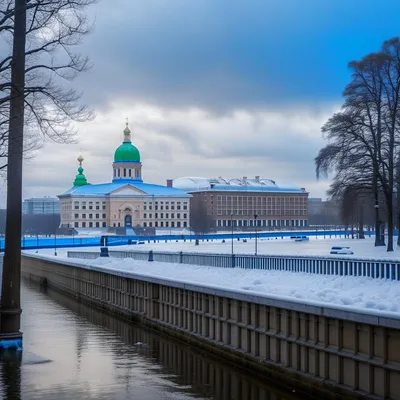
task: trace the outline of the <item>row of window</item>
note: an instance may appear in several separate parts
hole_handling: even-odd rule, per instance
[[[167,219],[169,218],[173,219],[175,218],[175,214],[174,213],[168,214],[170,213],[165,213],[165,218]],[[158,219],[160,215],[161,220],[162,219],[164,218],[164,213],[159,213],[161,214],[155,213],[154,216],[155,219]],[[148,219],[147,218],[151,219],[153,218],[153,214],[150,214],[144,213],[143,216],[144,219]],[[177,219],[181,219],[181,214],[177,212],[176,217]],[[187,217],[187,213],[183,213],[185,214],[182,214],[184,219],[188,218]],[[169,216],[170,214],[170,217]]]
[[[303,196],[299,197],[288,196],[284,197],[270,197],[260,196],[256,197],[248,196],[217,196],[217,203],[220,204],[232,203],[251,204],[272,204],[289,203],[296,204],[307,203],[307,198]]]
[[[255,215],[253,214],[262,215],[274,215],[278,216],[291,215],[289,216],[296,215],[307,215],[307,208],[297,209],[281,209],[283,210],[277,209],[254,209],[249,210],[235,209],[227,209],[223,210],[217,207],[217,215]]]
[[[100,214],[88,214],[88,219],[93,219],[93,215],[95,215],[94,219],[100,219]],[[79,218],[79,214],[74,214],[74,218],[77,219],[81,218],[82,219],[86,219],[86,214],[84,213],[80,215],[82,216],[80,217]],[[103,213],[101,218],[105,219],[106,218],[106,214]]]
[[[297,227],[303,227],[307,226],[307,220],[262,220],[256,219],[258,220],[217,220],[217,227],[252,227],[256,226],[261,227],[276,227],[283,226],[290,227],[288,226]]]
[[[113,174],[114,174],[114,178],[117,177],[134,177],[139,178],[140,176],[140,169],[120,168],[116,169],[114,169]]]
[[[184,227],[188,227],[188,223],[186,221],[182,222],[178,221],[175,224],[174,220],[169,223],[167,220],[164,224],[164,221],[155,221],[154,223],[150,222],[146,223],[147,222],[142,223],[144,228],[148,227],[173,228],[177,227],[178,228]],[[121,227],[121,223],[113,223],[114,228],[115,227]]]
[[[175,207],[172,203],[171,206],[167,205],[163,206],[164,205],[155,205],[154,208],[154,210],[175,210]],[[182,205],[184,206],[177,205],[176,208],[176,210],[181,210],[181,209],[185,210],[189,209],[187,205]],[[143,207],[144,210],[152,210],[153,208],[153,206],[151,205],[146,205],[146,203]]]
[[[75,222],[74,225],[74,227],[78,228],[81,227],[85,228],[88,227],[90,228],[95,227],[107,227],[106,222],[84,222],[78,223],[80,222]]]

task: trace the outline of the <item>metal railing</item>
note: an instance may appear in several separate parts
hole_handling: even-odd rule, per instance
[[[398,260],[382,259],[369,259],[338,256],[325,257],[317,256],[266,255],[226,254],[193,253],[177,252],[143,251],[127,251],[109,250],[110,257],[119,258],[129,258],[137,260],[165,262],[166,263],[177,263],[224,268],[237,268],[267,270],[286,271],[301,273],[318,274],[342,276],[352,276],[376,278],[379,279],[400,280],[400,263]],[[100,252],[90,252],[68,251],[68,258],[89,259],[99,258]]]

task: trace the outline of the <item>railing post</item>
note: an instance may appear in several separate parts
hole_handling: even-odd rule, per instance
[[[231,259],[231,267],[234,268],[235,268],[235,254],[232,254]]]
[[[148,256],[148,260],[149,262],[153,262],[154,261],[153,256],[153,252],[154,251],[150,250]]]
[[[180,251],[179,256],[179,263],[183,263],[183,253],[184,252]]]

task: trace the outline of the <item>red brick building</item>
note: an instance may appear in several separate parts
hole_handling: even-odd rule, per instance
[[[191,204],[196,205],[196,199],[200,199],[204,202],[207,213],[213,222],[213,228],[220,230],[231,230],[232,226],[236,230],[252,230],[255,226],[264,230],[289,229],[299,229],[308,225],[308,193],[304,188],[279,185],[274,181],[269,179],[261,179],[257,176],[253,179],[244,178],[226,179],[221,177],[213,179],[208,178],[190,177],[178,178],[168,183],[174,187],[185,191],[193,196]]]

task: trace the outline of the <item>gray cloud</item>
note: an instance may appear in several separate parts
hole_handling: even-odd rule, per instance
[[[111,166],[114,152],[121,142],[124,125],[124,116],[129,115],[134,144],[141,150],[144,180],[148,182],[164,184],[166,179],[182,176],[252,176],[259,175],[279,181],[294,183],[313,191],[313,195],[322,195],[327,187],[327,181],[317,182],[315,178],[313,159],[315,152],[322,143],[319,133],[319,127],[326,116],[304,109],[287,112],[267,112],[254,114],[247,111],[240,111],[221,116],[212,115],[199,109],[166,109],[151,105],[122,101],[111,104],[106,113],[100,111],[95,121],[82,124],[79,135],[80,141],[79,145],[65,145],[47,144],[34,159],[26,162],[24,171],[25,187],[24,196],[60,194],[71,187],[78,165],[76,158],[79,152],[83,152],[85,173],[90,183],[109,182],[112,178]]]

